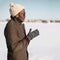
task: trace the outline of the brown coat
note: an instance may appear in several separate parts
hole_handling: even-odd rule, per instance
[[[25,30],[24,26],[25,25],[21,23],[16,20],[10,20],[7,24],[5,28],[4,33],[6,40],[8,51],[8,56],[7,60],[28,60],[28,56],[27,47],[28,45],[27,38],[25,38],[26,36],[24,28]]]

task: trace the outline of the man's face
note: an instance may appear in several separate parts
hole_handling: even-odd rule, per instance
[[[24,9],[15,16],[22,21],[24,21],[25,17],[25,10]]]

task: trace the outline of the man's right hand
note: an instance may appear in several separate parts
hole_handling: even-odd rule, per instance
[[[27,37],[30,41],[31,40],[39,35],[39,33],[38,29],[35,30],[31,32],[32,29],[30,29],[28,35],[27,33]]]

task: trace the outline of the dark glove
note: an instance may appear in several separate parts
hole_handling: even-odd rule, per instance
[[[38,29],[35,30],[31,32],[32,29],[31,28],[28,34],[27,33],[27,37],[30,41],[31,40],[39,35],[39,33]]]

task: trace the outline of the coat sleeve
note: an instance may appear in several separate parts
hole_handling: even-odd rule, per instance
[[[13,48],[14,50],[17,44],[18,44],[19,38],[18,38],[16,33],[16,29],[13,23],[9,23],[7,27],[7,37],[6,37],[8,40],[9,45],[13,51]]]

